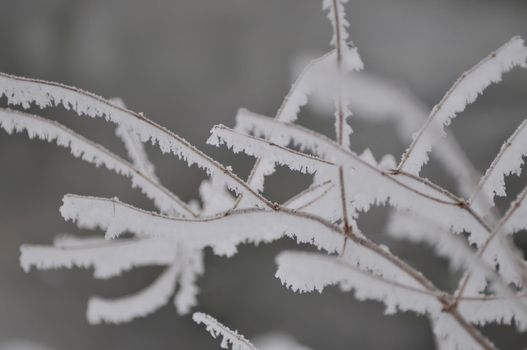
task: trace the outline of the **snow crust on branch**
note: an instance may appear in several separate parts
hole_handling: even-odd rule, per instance
[[[211,334],[213,338],[222,337],[221,348],[228,349],[230,346],[232,350],[257,350],[255,346],[241,334],[234,330],[232,330],[222,324],[211,316],[200,312],[195,312],[192,317],[194,321],[198,324],[203,324],[206,328],[207,331]]]
[[[187,162],[189,166],[196,165],[200,168],[205,170],[209,176],[221,179],[229,188],[251,199],[252,203],[267,206],[271,204],[249,188],[247,184],[223,166],[193,146],[189,142],[165,128],[146,118],[143,114],[130,111],[94,94],[61,84],[39,80],[18,77],[0,73],[0,97],[5,95],[10,105],[19,105],[26,109],[33,104],[41,108],[61,106],[78,114],[93,117],[102,117],[106,120],[114,123],[128,130],[133,130],[142,142],[150,142],[160,148],[163,153],[172,153],[181,159]]]
[[[160,208],[165,213],[178,214],[182,216],[194,216],[193,212],[179,198],[164,187],[158,184],[148,173],[144,173],[139,169],[103,147],[89,140],[60,124],[34,115],[7,109],[0,109],[0,127],[9,133],[26,131],[30,139],[36,138],[49,142],[54,142],[59,146],[68,148],[73,156],[98,166],[103,166],[117,173],[130,178],[133,186],[138,188]]]
[[[524,45],[524,41],[519,37],[513,37],[510,41],[499,48],[462,75],[454,84],[439,103],[434,107],[425,125],[413,136],[413,140],[403,156],[398,169],[417,175],[428,160],[428,154],[438,139],[438,135],[442,137],[445,133],[444,129],[458,113],[463,111],[467,105],[473,102],[490,84],[500,82],[503,74],[509,71],[516,66],[527,67],[527,49]]]
[[[341,247],[342,237],[337,233],[338,229],[325,223],[317,217],[302,213],[296,213],[285,208],[278,211],[269,211],[258,209],[251,209],[234,211],[222,216],[194,219],[173,218],[142,210],[123,203],[115,199],[111,199],[66,195],[63,200],[64,204],[61,208],[61,214],[65,220],[75,222],[81,228],[93,229],[98,228],[105,230],[107,239],[115,238],[126,231],[142,237],[166,237],[182,243],[188,248],[197,249],[211,247],[216,254],[220,255],[231,256],[237,252],[237,245],[244,243],[251,243],[270,242],[287,236],[293,238],[298,242],[311,243],[329,252],[336,252]]]

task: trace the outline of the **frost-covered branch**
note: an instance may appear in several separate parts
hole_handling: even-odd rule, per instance
[[[502,295],[508,298],[513,297],[517,292],[509,286],[510,277],[505,278],[510,272],[505,271],[507,267],[506,265],[501,266],[500,273],[495,270],[495,261],[494,254],[480,255],[473,249],[460,237],[452,235],[432,222],[414,216],[409,212],[393,212],[387,226],[387,233],[396,238],[405,240],[416,243],[425,243],[433,247],[436,254],[448,258],[452,267],[461,271],[469,271],[478,278],[473,284],[471,291],[464,294],[475,295],[480,295],[480,291],[486,289],[488,279],[491,289],[498,295]],[[515,308],[523,312],[523,316],[527,316],[527,304],[519,302],[513,302]],[[510,261],[511,259],[502,258],[503,261]],[[464,282],[460,281],[460,287]],[[456,297],[461,298],[460,294]]]
[[[341,242],[338,229],[332,224],[319,217],[285,208],[275,211],[271,211],[260,209],[243,209],[227,212],[218,216],[192,219],[174,218],[142,210],[123,203],[115,199],[111,199],[66,195],[60,212],[65,220],[76,222],[80,228],[92,229],[99,228],[105,231],[108,239],[116,238],[126,231],[142,237],[166,237],[182,244],[187,248],[200,249],[210,246],[216,254],[230,256],[236,253],[237,244],[246,243],[270,242],[285,236],[293,237],[299,242],[306,242],[313,243],[318,247],[329,252],[336,252]]]
[[[326,285],[337,284],[345,291],[354,290],[355,297],[360,300],[370,299],[383,302],[386,307],[385,313],[393,313],[397,311],[413,311],[419,314],[425,314],[434,319],[441,318],[444,313],[448,313],[455,321],[454,328],[467,330],[468,340],[461,336],[455,337],[451,341],[456,344],[456,348],[477,349],[494,349],[493,345],[485,338],[465,318],[456,308],[452,308],[452,297],[438,290],[429,283],[425,288],[402,284],[398,281],[390,280],[360,269],[349,264],[344,259],[311,253],[286,252],[277,257],[278,269],[276,275],[283,283],[294,290],[302,292],[317,290],[321,291]],[[471,315],[473,323],[485,323],[484,312],[480,320]],[[471,310],[476,302],[474,298],[465,310]],[[509,319],[517,316],[513,309],[509,308],[513,315],[506,314]],[[525,318],[520,321],[525,322]]]
[[[462,74],[441,100],[433,109],[424,126],[413,136],[413,140],[403,156],[397,169],[414,174],[419,174],[421,168],[428,160],[428,154],[438,139],[436,135],[444,136],[444,128],[448,126],[457,113],[462,112],[468,104],[472,103],[490,84],[501,81],[502,74],[507,72],[516,66],[527,67],[527,49],[524,45],[524,41],[519,37],[514,37],[509,41],[469,70]]]
[[[248,340],[242,335],[237,332],[230,329],[222,324],[214,318],[209,315],[199,312],[195,312],[192,317],[195,322],[199,324],[203,324],[206,328],[207,331],[211,334],[213,338],[222,337],[221,347],[227,350],[230,346],[232,350],[257,350],[252,343]]]
[[[339,199],[339,194],[335,185],[332,181],[328,180],[319,184],[314,184],[306,190],[295,196],[284,203],[283,206],[292,209],[316,215],[321,217],[330,222],[334,222],[341,218],[341,212],[334,205]]]
[[[513,174],[520,175],[522,170],[522,166],[524,163],[524,158],[527,154],[527,120],[524,120],[515,131],[503,145],[480,181],[476,189],[470,197],[469,202],[478,205],[478,202],[489,203],[490,207],[494,205],[494,197],[499,196],[501,197],[506,196],[505,177]],[[488,210],[488,208],[483,209]]]
[[[344,4],[347,1],[339,0],[323,0],[323,8],[328,11],[328,17],[332,23],[333,31],[333,37],[331,43],[335,46],[336,54],[336,66],[339,73],[336,78],[335,82],[337,86],[334,98],[335,104],[335,126],[337,143],[342,146],[349,148],[349,138],[352,132],[351,127],[347,124],[346,120],[351,116],[351,112],[348,107],[348,103],[343,99],[342,90],[342,75],[346,70],[342,69],[350,50],[346,41],[349,35],[346,29],[349,25],[345,15]],[[344,198],[341,202],[345,202]],[[361,64],[360,69],[363,69]]]
[[[382,123],[389,123],[394,126],[399,139],[404,142],[411,141],[411,135],[423,125],[429,112],[428,107],[416,96],[409,91],[403,84],[399,84],[371,73],[365,72],[344,75],[341,80],[342,92],[349,104],[350,109],[354,110],[354,118],[369,123],[377,124]],[[439,162],[457,183],[458,188],[464,196],[469,196],[477,183],[480,175],[452,134],[448,134],[442,143],[438,144],[435,153]],[[325,116],[334,109],[334,103],[330,102],[326,91],[317,92],[310,100],[313,107],[321,116]]]
[[[333,89],[332,83],[337,80],[341,72],[335,64],[338,51],[334,50],[312,61],[299,76],[284,99],[275,117],[275,121],[290,122],[294,122],[296,119],[301,107],[307,103],[308,95],[315,89],[324,90]],[[254,188],[263,189],[263,185],[264,177],[273,173],[274,169],[261,159],[257,159],[255,164],[251,171],[247,182]],[[355,48],[349,52],[345,66],[345,71],[362,70],[362,63]],[[283,144],[280,137],[275,135],[271,132],[265,138],[271,142],[275,143],[281,146],[285,146],[288,144]],[[242,114],[246,113],[246,109],[241,109],[237,114]],[[237,206],[245,200],[237,201]]]
[[[49,142],[54,142],[58,145],[69,149],[74,156],[97,166],[103,166],[131,179],[133,187],[137,187],[164,212],[170,214],[178,214],[182,216],[197,216],[186,204],[170,191],[158,183],[156,179],[151,177],[151,174],[146,173],[98,144],[91,141],[69,129],[57,122],[22,112],[5,109],[0,109],[0,127],[9,133],[26,131],[30,139],[37,138]]]
[[[472,241],[477,244],[482,242],[491,230],[490,226],[462,200],[440,187],[424,179],[402,172],[393,172],[385,170],[363,159],[351,151],[347,150],[328,138],[296,125],[269,120],[253,115],[238,118],[244,122],[243,129],[250,129],[258,135],[264,135],[273,127],[274,132],[284,136],[289,135],[298,136],[305,148],[308,143],[302,140],[308,140],[310,146],[320,154],[328,155],[331,161],[352,169],[346,182],[363,185],[355,186],[349,191],[348,196],[351,203],[350,210],[359,211],[366,211],[373,204],[387,201],[395,207],[409,209],[434,221],[438,221],[438,217],[449,217],[454,219],[448,222],[446,229],[459,233],[465,230],[472,233],[470,237]],[[444,227],[445,222],[439,219]],[[439,212],[444,213],[438,216]]]
[[[301,107],[307,103],[309,94],[314,90],[322,90],[333,89],[334,81],[339,81],[342,74],[363,69],[363,64],[356,47],[347,44],[348,35],[345,28],[350,24],[346,21],[343,3],[347,1],[339,0],[332,1],[323,0],[323,8],[328,10],[328,17],[332,23],[334,36],[331,43],[335,46],[334,50],[309,63],[292,86],[282,103],[276,115],[275,120],[293,123],[296,119]],[[255,188],[263,190],[264,177],[273,173],[274,169],[258,158],[251,171],[247,182]],[[347,110],[338,96],[337,102],[340,107],[337,120],[342,121],[342,127],[337,126],[341,140],[346,139],[342,130],[352,131],[349,127],[343,128]],[[273,135],[268,135],[268,140],[272,142],[279,142]],[[243,196],[237,202],[235,208],[243,202]],[[338,87],[335,96],[340,95]]]
[[[211,135],[207,141],[209,145],[219,146],[224,144],[235,153],[243,152],[248,155],[266,159],[281,165],[287,166],[292,170],[304,173],[314,173],[318,171],[329,172],[334,168],[334,164],[328,161],[304,154],[273,143],[269,141],[239,133],[222,125],[217,125],[211,131]]]
[[[526,293],[522,289],[527,279],[524,260],[513,250],[505,236],[527,228],[526,187],[499,221],[484,208],[481,197],[493,204],[494,195],[505,195],[503,178],[510,173],[520,173],[526,148],[525,121],[505,144],[468,201],[418,175],[431,150],[455,116],[471,103],[492,83],[500,81],[503,74],[516,66],[527,67],[527,48],[519,37],[514,38],[461,76],[434,109],[416,134],[398,166],[390,154],[377,161],[368,147],[361,153],[352,152],[349,146],[351,129],[347,123],[349,101],[375,95],[374,101],[382,101],[380,109],[387,113],[412,112],[397,128],[407,131],[422,119],[421,110],[392,89],[358,84],[354,93],[349,83],[364,66],[355,47],[350,41],[344,5],[348,0],[323,0],[322,5],[331,22],[333,50],[310,63],[292,86],[273,120],[240,108],[234,130],[221,125],[213,128],[208,143],[216,146],[225,145],[235,153],[242,152],[257,158],[247,181],[241,180],[231,169],[220,164],[177,135],[138,113],[128,110],[120,100],[106,100],[94,94],[61,84],[0,74],[0,97],[5,96],[9,105],[44,108],[61,106],[81,116],[100,117],[117,125],[116,134],[124,143],[130,163],[57,123],[21,112],[0,109],[0,126],[9,132],[26,130],[29,136],[56,142],[84,160],[131,178],[132,184],[153,200],[161,213],[146,211],[114,199],[66,195],[60,210],[64,220],[75,222],[79,228],[105,230],[105,237],[76,238],[68,235],[57,238],[52,246],[26,245],[21,247],[21,264],[24,270],[69,267],[92,268],[95,278],[111,278],[137,266],[160,265],[165,269],[152,284],[135,294],[115,299],[91,298],[88,308],[89,322],[123,322],[152,313],[173,298],[178,313],[187,313],[196,303],[196,279],[203,271],[203,254],[206,247],[216,254],[230,256],[236,253],[239,245],[266,243],[286,237],[312,245],[325,253],[282,253],[278,258],[278,276],[284,284],[297,291],[321,291],[326,285],[337,284],[344,290],[353,290],[356,298],[377,300],[385,304],[387,313],[409,310],[430,317],[439,343],[450,349],[493,349],[494,345],[475,328],[489,323],[516,324],[520,330],[527,327]],[[394,216],[387,229],[396,236],[433,245],[439,254],[447,256],[456,268],[465,272],[455,293],[441,291],[421,272],[361,232],[357,224],[360,214],[385,203],[409,216]],[[187,205],[160,184],[144,148],[146,141],[204,170],[211,177],[202,182],[199,189],[201,203],[194,199]],[[265,177],[274,173],[277,163],[292,170],[314,175],[312,185],[280,206],[262,196]],[[302,107],[318,92],[335,106],[335,140],[294,124]],[[450,166],[450,174],[462,174],[458,182],[464,194],[471,186],[472,167],[456,143],[451,140],[439,155],[443,163]],[[192,319],[204,324],[214,337],[223,335],[222,346],[239,350],[256,349],[248,340],[207,315],[197,312]]]
[[[527,285],[527,266],[521,253],[512,247],[511,243],[507,241],[504,232],[511,234],[523,229],[527,229],[527,223],[525,219],[527,215],[525,203],[527,196],[527,186],[518,196],[516,200],[511,203],[510,207],[493,229],[489,236],[481,246],[478,251],[478,257],[483,258],[489,251],[497,249],[498,243],[502,246],[506,244],[509,247],[508,254],[500,254],[501,258],[505,257],[508,259],[502,259],[500,266],[500,273],[503,275],[512,275],[511,279],[520,287]],[[464,277],[461,283],[458,292],[458,298],[463,296],[466,289],[471,279],[473,274],[469,272]]]
[[[255,243],[272,241],[285,236],[293,237],[299,242],[308,242],[330,253],[338,252],[344,232],[340,227],[316,216],[284,208],[274,212],[257,209],[249,209],[233,211],[218,217],[191,219],[171,218],[141,210],[122,203],[117,200],[67,195],[64,199],[64,204],[61,209],[64,219],[75,221],[80,228],[100,228],[106,231],[107,238],[114,238],[124,231],[142,236],[169,237],[195,249],[210,247],[218,254],[231,255],[236,252],[236,245],[246,242]],[[368,258],[370,265],[376,261],[386,261],[429,289],[434,289],[433,285],[418,272],[384,248],[354,232],[348,236],[362,252],[361,257],[375,255],[378,259]]]
[[[150,285],[138,293],[116,299],[105,299],[98,297],[92,297],[89,301],[87,315],[88,321],[93,324],[104,322],[115,323],[120,323],[125,322],[137,317],[148,315],[164,305],[165,305],[173,293],[175,288],[177,276],[179,272],[178,265],[173,265],[168,268]]]
[[[70,236],[59,236],[55,241],[53,246],[31,245],[22,245],[21,250],[20,264],[26,272],[33,266],[40,269],[70,268],[74,266],[82,268],[94,267],[94,277],[105,279],[119,275],[123,272],[135,267],[151,265],[169,265],[175,258],[175,252],[169,239],[130,239],[115,241],[109,241],[99,237],[81,238]]]
[[[212,177],[218,177],[230,188],[250,199],[252,203],[272,208],[273,204],[253,190],[247,184],[226,168],[193,146],[186,140],[149,119],[142,114],[131,111],[94,94],[72,87],[61,84],[39,80],[13,76],[0,72],[0,96],[5,96],[10,105],[19,105],[26,109],[33,104],[41,108],[57,106],[61,106],[78,114],[93,117],[102,117],[111,122],[135,132],[142,142],[150,141],[154,145],[158,145],[162,152],[170,152],[187,162],[189,166],[194,164],[203,169]]]

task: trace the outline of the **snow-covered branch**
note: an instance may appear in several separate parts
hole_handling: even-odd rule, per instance
[[[449,125],[457,113],[461,112],[481,94],[490,84],[500,82],[503,74],[509,71],[516,66],[527,67],[527,49],[524,45],[524,41],[519,37],[515,37],[467,71],[458,79],[432,111],[423,127],[413,136],[413,140],[403,156],[397,169],[417,175],[428,160],[428,154],[440,136],[445,135],[444,128]]]
[[[199,249],[211,246],[216,254],[230,256],[236,253],[236,246],[242,243],[249,243],[270,242],[286,236],[294,238],[299,242],[313,243],[318,247],[329,252],[337,251],[341,243],[341,238],[338,228],[316,216],[283,208],[278,211],[270,211],[259,209],[243,209],[225,213],[215,217],[188,219],[167,217],[159,214],[142,210],[123,203],[116,199],[111,199],[66,195],[60,212],[65,220],[76,222],[79,227],[90,229],[100,228],[105,231],[108,239],[116,238],[126,231],[142,237],[166,237],[182,244],[188,248]]]
[[[26,131],[30,139],[37,138],[49,142],[54,142],[59,146],[68,148],[74,156],[97,166],[103,166],[131,179],[133,187],[137,187],[165,213],[173,215],[178,214],[182,216],[197,216],[190,208],[174,194],[158,183],[157,179],[152,178],[151,174],[146,173],[98,144],[91,141],[69,129],[57,122],[26,113],[5,109],[0,109],[0,127],[9,133]]]
[[[195,322],[199,324],[203,324],[206,328],[207,331],[211,334],[213,338],[222,337],[221,347],[227,350],[230,346],[232,350],[257,350],[251,342],[249,341],[242,335],[237,332],[230,329],[222,324],[214,318],[209,315],[199,312],[195,312],[192,317]]]
[[[116,276],[135,267],[151,265],[169,265],[175,258],[174,244],[168,239],[131,239],[115,241],[109,241],[99,237],[81,238],[59,236],[55,241],[53,246],[29,245],[22,245],[20,263],[26,272],[33,266],[40,269],[70,268],[74,266],[82,268],[94,267],[94,277],[106,279]]]
[[[93,324],[101,323],[102,321],[112,323],[119,323],[129,321],[134,318],[144,316],[149,314],[166,304],[173,293],[175,288],[177,276],[179,272],[178,265],[173,265],[167,269],[150,285],[138,293],[116,299],[105,299],[98,297],[92,297],[89,301],[87,315],[89,322]]]
[[[93,117],[102,117],[128,130],[133,130],[143,143],[149,141],[154,145],[158,145],[162,152],[168,152],[172,153],[189,164],[189,166],[194,164],[203,169],[212,177],[218,177],[230,188],[250,199],[252,203],[273,208],[273,204],[268,201],[250,188],[247,184],[226,168],[193,146],[186,140],[149,119],[142,114],[131,111],[94,94],[72,87],[61,84],[39,80],[13,76],[0,72],[0,96],[5,96],[10,105],[19,105],[27,109],[33,104],[41,108],[57,106],[61,106],[78,114]]]
[[[222,125],[217,125],[211,131],[211,135],[207,141],[208,144],[218,146],[224,144],[235,153],[243,152],[248,155],[265,159],[281,165],[288,166],[291,170],[306,173],[314,173],[318,171],[329,172],[334,168],[334,164],[328,161],[304,154],[278,145],[266,140],[242,134],[237,132]]]
[[[484,175],[481,179],[476,189],[470,197],[470,203],[473,203],[477,206],[487,203],[492,207],[494,204],[494,197],[498,196],[502,197],[506,196],[505,177],[513,174],[520,175],[522,170],[522,166],[524,163],[524,158],[527,154],[527,120],[524,120],[515,131],[503,145]],[[488,207],[481,210],[488,210]]]
[[[163,270],[154,282],[137,293],[114,299],[94,297],[89,300],[88,319],[91,323],[119,323],[152,313],[172,299],[179,314],[188,313],[197,301],[197,279],[204,271],[203,263],[205,247],[219,255],[232,256],[241,244],[268,243],[288,236],[298,243],[307,243],[322,251],[318,253],[284,252],[277,257],[278,269],[276,275],[287,287],[299,292],[320,291],[330,285],[338,285],[344,291],[352,290],[358,300],[375,300],[384,303],[387,312],[412,311],[431,320],[438,343],[449,349],[493,349],[494,345],[475,328],[489,323],[514,324],[521,330],[527,328],[526,263],[511,244],[510,235],[527,228],[527,188],[523,190],[500,220],[491,210],[495,196],[506,196],[504,178],[510,174],[520,174],[527,150],[527,123],[523,122],[502,148],[468,201],[418,175],[432,148],[445,133],[445,127],[492,83],[499,82],[503,74],[516,66],[527,67],[527,48],[521,38],[515,37],[461,76],[425,119],[423,105],[386,83],[355,74],[364,67],[356,48],[349,38],[344,0],[322,0],[322,6],[331,22],[333,50],[309,63],[292,86],[273,120],[240,108],[234,130],[219,124],[212,129],[208,143],[217,146],[224,145],[235,153],[243,152],[257,159],[246,182],[241,180],[230,167],[223,166],[182,138],[139,113],[128,110],[120,99],[107,100],[94,94],[61,84],[0,74],[0,97],[5,97],[9,105],[31,108],[63,107],[80,116],[103,118],[117,125],[116,134],[123,142],[130,162],[56,122],[19,111],[0,109],[0,127],[9,133],[27,131],[30,138],[38,138],[69,149],[73,155],[97,166],[102,166],[131,179],[133,185],[154,202],[159,213],[136,208],[117,199],[65,195],[60,212],[65,220],[74,222],[79,228],[104,230],[104,237],[79,238],[67,235],[58,237],[52,246],[22,245],[20,261],[24,270],[80,267],[92,269],[95,278],[108,279],[140,266],[161,266]],[[360,215],[375,206],[386,204],[397,210],[386,229],[394,237],[430,244],[438,254],[449,258],[453,267],[464,272],[456,292],[450,293],[437,288],[427,276],[391,252],[388,247],[377,243],[359,229]],[[398,166],[390,153],[377,160],[368,147],[361,153],[350,150],[351,127],[345,122],[354,106],[372,113],[403,115],[395,131],[404,136],[423,122]],[[210,176],[199,187],[200,199],[185,203],[160,183],[145,150],[146,141],[200,168]],[[270,201],[262,195],[265,177],[274,174],[276,164],[314,176],[310,186],[281,205]],[[313,95],[321,97],[335,109],[336,141],[294,123],[301,109]],[[449,139],[439,153],[440,160],[455,177],[463,195],[472,192],[473,167],[456,142]],[[223,336],[221,347],[239,350],[256,349],[247,339],[206,314],[194,313],[193,320],[204,324],[213,336]]]

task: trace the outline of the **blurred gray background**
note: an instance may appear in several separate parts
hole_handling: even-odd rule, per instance
[[[221,122],[232,127],[237,109],[244,106],[262,114],[273,115],[290,85],[290,62],[297,53],[317,54],[328,50],[331,32],[320,1],[280,0],[195,0],[151,1],[127,0],[0,0],[0,70],[7,73],[62,82],[108,97],[120,96],[131,109],[142,112],[236,169],[244,177],[251,163],[249,158],[204,146],[210,127]],[[88,326],[84,313],[89,295],[121,296],[144,288],[160,271],[156,268],[137,269],[111,281],[94,280],[87,270],[24,273],[18,265],[19,246],[24,243],[50,243],[55,233],[78,232],[74,226],[63,222],[58,211],[64,193],[117,197],[150,210],[151,204],[129,188],[129,181],[75,159],[58,147],[0,131],[0,350],[8,341],[25,340],[57,349],[218,349],[218,342],[210,339],[201,326],[194,325],[189,316],[179,317],[171,304],[151,316],[123,325]],[[242,247],[234,259],[217,258],[207,251],[205,276],[201,278],[198,310],[208,312],[250,337],[274,330],[283,330],[314,349],[432,349],[433,339],[426,319],[410,314],[385,317],[380,303],[354,301],[352,295],[330,288],[323,294],[296,295],[282,287],[275,277],[274,257],[281,249],[294,247],[290,242],[279,242],[268,246]],[[369,70],[409,87],[431,107],[462,72],[516,34],[527,37],[527,2],[523,0],[350,0],[347,8],[351,18],[352,36]],[[527,74],[516,69],[459,117],[448,130],[456,135],[481,171],[490,163],[503,141],[527,114]],[[147,149],[164,183],[187,200],[195,198],[203,174],[151,148]],[[370,146],[377,157],[389,152],[399,157],[405,146],[393,134],[392,125],[376,126],[355,122],[353,147],[358,151]],[[59,110],[46,110],[41,114],[59,121],[123,154],[123,146],[113,137],[114,127],[99,120],[84,120]],[[441,286],[455,286],[444,260],[430,258],[430,249],[398,243],[392,248],[427,273]],[[309,179],[283,170],[269,180],[268,195],[274,200],[283,200],[308,184]],[[527,343],[527,337],[504,327],[488,327],[483,330],[503,349],[522,349]],[[387,241],[381,234],[384,210],[374,210],[362,219],[363,228],[374,240]],[[333,125],[330,118],[318,118],[308,108],[302,112],[301,122],[331,135]],[[432,162],[424,174],[449,187],[451,183]],[[517,191],[527,178],[509,180],[510,189]]]

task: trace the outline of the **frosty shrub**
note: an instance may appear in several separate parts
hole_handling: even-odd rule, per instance
[[[480,177],[453,138],[444,129],[491,84],[501,81],[502,75],[515,67],[527,68],[527,48],[521,38],[514,37],[461,75],[425,119],[422,107],[385,81],[366,75],[356,75],[364,66],[349,36],[343,0],[323,0],[323,7],[333,28],[332,50],[308,64],[294,83],[273,119],[240,108],[234,129],[221,125],[213,127],[208,143],[257,158],[249,177],[245,180],[180,137],[144,116],[127,109],[121,100],[111,100],[62,84],[0,74],[0,94],[20,110],[0,109],[0,126],[9,133],[26,131],[29,137],[41,139],[69,149],[74,156],[122,175],[155,204],[158,212],[149,212],[114,199],[65,194],[60,211],[65,220],[76,223],[79,228],[104,231],[104,237],[59,236],[50,246],[22,245],[20,261],[23,269],[92,268],[94,277],[108,279],[138,266],[159,265],[167,267],[157,280],[138,293],[112,300],[95,297],[88,302],[87,318],[92,323],[117,323],[148,315],[172,299],[179,314],[187,314],[196,304],[196,279],[204,272],[203,250],[208,247],[217,255],[233,256],[241,243],[266,243],[286,237],[315,246],[320,252],[284,251],[277,258],[277,276],[286,287],[300,293],[323,290],[328,285],[339,285],[343,292],[352,291],[357,299],[383,302],[387,315],[406,310],[429,317],[438,347],[446,349],[494,349],[492,342],[480,333],[478,327],[492,323],[508,325],[522,331],[527,327],[526,266],[520,251],[513,245],[512,235],[527,228],[526,188],[503,214],[494,206],[495,196],[506,196],[504,177],[520,173],[527,150],[527,129],[524,121],[506,142],[484,174]],[[388,247],[373,242],[357,225],[357,219],[374,205],[386,205],[394,209],[384,231],[395,238],[432,245],[436,253],[449,259],[453,270],[464,272],[454,293],[439,289],[422,273],[392,253]],[[389,116],[400,136],[415,132],[398,165],[391,154],[377,161],[368,149],[359,155],[350,149],[351,128],[348,123],[352,108]],[[187,204],[160,183],[142,145],[147,142],[206,172],[209,178],[200,185],[201,205]],[[128,161],[56,122],[21,111],[31,108],[62,107],[84,117],[101,118],[116,125],[116,134],[125,144],[129,157]],[[287,166],[291,171],[313,174],[313,185],[284,203],[274,203],[262,195],[265,178],[273,174],[276,165]],[[300,110],[314,96],[334,110],[335,140],[295,124]],[[206,326],[213,336],[223,336],[222,346],[237,349],[256,349],[252,343],[206,314],[194,313],[193,320]],[[458,196],[419,175],[435,145],[440,162],[457,181]]]

